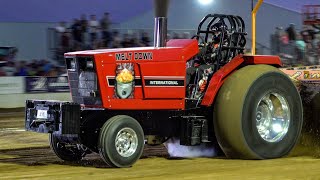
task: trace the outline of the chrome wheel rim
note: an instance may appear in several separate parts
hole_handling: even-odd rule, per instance
[[[132,155],[136,152],[138,144],[138,138],[136,133],[133,129],[129,128],[122,128],[117,134],[115,141],[115,146],[118,153],[123,157],[128,157]]]
[[[289,128],[290,120],[290,108],[287,101],[283,96],[278,93],[267,93],[261,98],[256,109],[256,126],[259,134],[265,141],[270,142],[278,142],[282,140],[287,133]]]

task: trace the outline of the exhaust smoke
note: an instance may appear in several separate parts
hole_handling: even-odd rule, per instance
[[[166,147],[170,156],[173,157],[191,158],[194,157],[212,157],[217,156],[217,152],[213,146],[205,145],[207,144],[202,144],[199,146],[186,146],[180,145],[180,140],[176,138],[171,138],[165,143],[164,144]],[[166,45],[167,29],[167,13],[169,4],[169,0],[154,0],[155,13],[155,17],[154,40],[154,47],[165,47]]]
[[[180,145],[180,140],[177,138],[172,138],[165,142],[164,144],[167,149],[170,156],[171,157],[187,158],[204,157],[214,157],[218,155],[217,149],[214,146],[205,144],[204,143],[198,146],[186,146]]]
[[[168,6],[169,4],[169,0],[154,0],[155,13],[155,17],[167,17]]]

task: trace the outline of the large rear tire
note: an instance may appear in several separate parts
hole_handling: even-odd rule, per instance
[[[214,125],[216,136],[221,147],[226,156],[230,158],[249,159],[261,159],[278,158],[286,155],[290,152],[297,142],[301,132],[303,121],[302,105],[300,96],[296,88],[290,79],[276,68],[268,65],[252,65],[241,68],[228,77],[219,91],[215,104],[215,114]]]
[[[98,145],[100,155],[106,163],[113,167],[129,167],[133,165],[141,156],[143,152],[144,142],[144,133],[142,128],[137,120],[129,116],[123,115],[119,115],[111,118],[105,123],[101,129],[99,137],[99,147]]]
[[[52,150],[56,155],[56,156],[62,160],[69,161],[78,161],[82,159],[86,154],[86,151],[83,150],[78,148],[77,144],[71,144],[65,140],[60,136],[59,135],[54,133],[50,133],[49,136],[49,138],[50,146]]]

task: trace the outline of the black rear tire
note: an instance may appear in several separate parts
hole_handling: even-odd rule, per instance
[[[144,133],[142,128],[138,121],[133,118],[129,116],[123,115],[118,115],[109,119],[103,126],[100,131],[99,140],[99,146],[98,144],[99,153],[103,160],[109,165],[113,167],[129,167],[133,165],[141,156],[143,152],[144,146]]]
[[[61,139],[58,135],[54,133],[50,133],[49,136],[49,138],[50,146],[52,150],[61,160],[68,161],[78,161],[82,159],[86,154],[86,152],[85,151],[78,148],[76,144],[73,144],[73,146],[65,146],[69,143]]]
[[[297,142],[301,132],[303,122],[302,105],[300,96],[296,88],[290,79],[276,68],[268,65],[250,65],[242,68],[231,75],[224,83],[218,94],[214,107],[216,117],[214,121],[214,125],[216,136],[221,147],[226,156],[230,158],[251,159],[263,159],[278,158],[286,155],[290,152]],[[275,118],[276,111],[272,111],[278,107],[288,107],[279,112],[287,112],[286,118],[280,119],[284,122],[288,122],[285,128],[276,129],[273,123],[279,123],[277,118]],[[267,133],[262,135],[258,126],[262,116],[267,128],[262,131]],[[280,101],[284,102],[285,106],[280,105],[276,106],[276,102],[267,102],[271,99],[275,99],[279,96]],[[275,137],[275,139],[267,138],[271,134],[275,134],[276,130],[284,134]],[[266,108],[265,113],[261,113],[259,107],[269,107],[267,103],[273,108]],[[265,102],[263,98],[268,96],[270,99]],[[267,105],[259,104],[263,102]]]

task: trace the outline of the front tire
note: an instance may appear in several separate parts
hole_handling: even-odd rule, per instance
[[[105,123],[101,129],[99,137],[99,153],[100,155],[106,163],[113,167],[129,167],[133,165],[141,156],[143,152],[144,142],[144,133],[142,128],[138,122],[133,118],[129,116],[123,115],[119,115],[111,118]]]
[[[77,144],[71,144],[65,140],[60,136],[54,133],[50,133],[49,136],[49,138],[50,146],[52,150],[56,155],[56,156],[62,160],[67,161],[80,161],[86,154],[86,152],[78,147]]]
[[[226,156],[230,158],[251,159],[263,159],[278,158],[287,155],[296,144],[301,132],[303,122],[302,105],[300,96],[296,88],[290,79],[276,68],[268,65],[250,65],[242,68],[231,75],[224,83],[218,94],[215,104],[215,113],[216,117],[214,121],[214,125],[216,136],[221,147]]]

